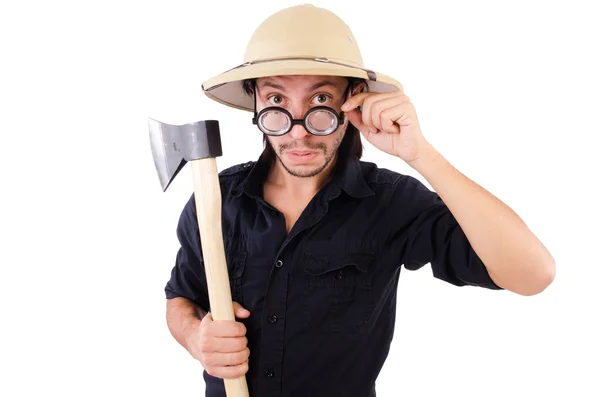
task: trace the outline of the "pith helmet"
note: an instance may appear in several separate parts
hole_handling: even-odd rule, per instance
[[[308,4],[286,8],[275,13],[262,22],[254,32],[248,43],[242,64],[205,81],[202,86],[204,93],[210,98],[225,105],[248,111],[254,111],[253,98],[245,93],[243,86],[243,80],[261,77],[283,75],[324,75],[361,78],[366,80],[371,92],[389,92],[404,89],[400,83],[387,75],[365,68],[359,47],[348,25],[333,12]]]

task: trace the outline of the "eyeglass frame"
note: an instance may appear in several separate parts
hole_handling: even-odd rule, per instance
[[[253,118],[253,124],[258,125],[258,121],[262,115],[270,111],[275,111],[283,113],[287,116],[290,121],[288,128],[283,133],[266,133],[259,125],[258,127],[264,134],[271,136],[281,136],[290,132],[294,125],[299,124],[303,126],[308,133],[317,136],[327,136],[334,133],[344,121],[343,111],[340,115],[332,108],[325,106],[318,106],[312,108],[306,112],[303,118],[299,119],[294,119],[290,112],[285,108],[273,106],[261,110],[255,118]],[[328,133],[313,133],[306,125],[306,120],[311,114],[319,111],[326,111],[332,114],[337,122],[337,127]]]
[[[294,125],[299,124],[303,126],[306,131],[312,135],[319,136],[328,136],[334,133],[345,120],[344,114],[343,110],[339,113],[333,108],[326,106],[319,106],[309,109],[301,119],[294,119],[290,112],[286,108],[275,106],[268,107],[263,109],[257,113],[256,108],[256,83],[253,90],[254,102],[254,115],[252,119],[253,125],[257,125],[260,131],[266,135],[273,136],[282,136],[290,132]],[[278,134],[270,134],[263,131],[258,124],[258,120],[260,116],[268,111],[272,111],[274,110],[279,111],[287,115],[290,121],[290,124],[286,132]],[[306,126],[306,119],[310,114],[322,110],[330,111],[336,118],[338,122],[336,128],[327,134],[316,134],[310,131]],[[349,83],[344,93],[344,99],[347,100],[348,94],[351,90],[353,84]]]

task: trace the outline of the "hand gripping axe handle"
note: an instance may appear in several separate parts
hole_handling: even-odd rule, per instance
[[[207,281],[211,313],[214,320],[228,320],[235,321],[228,271],[226,263],[222,230],[222,199],[215,157],[221,156],[222,152],[219,125],[217,120],[209,120],[180,125],[170,125],[149,118],[148,124],[150,136],[151,147],[156,169],[164,192],[179,172],[187,162],[191,162],[198,225]],[[224,379],[227,397],[249,397],[245,375],[235,379]]]

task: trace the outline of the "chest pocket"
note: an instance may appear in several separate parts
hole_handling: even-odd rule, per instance
[[[374,298],[372,288],[373,276],[371,266],[374,259],[374,254],[361,252],[335,256],[331,255],[317,256],[305,254],[304,269],[305,288],[303,305],[305,324],[311,332],[324,333],[358,333],[371,317],[374,307]]]

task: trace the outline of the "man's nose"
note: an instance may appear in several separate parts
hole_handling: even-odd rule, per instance
[[[297,140],[301,140],[311,134],[306,130],[304,126],[299,124],[295,124],[292,128],[289,133],[291,135],[293,139]]]
[[[307,135],[311,134],[306,130],[304,126],[300,124],[295,124],[292,128],[289,133],[294,139],[304,139]],[[299,106],[301,105],[293,107],[295,108],[290,109],[290,113],[294,119],[298,120],[304,118],[304,116],[309,109],[304,106]]]

